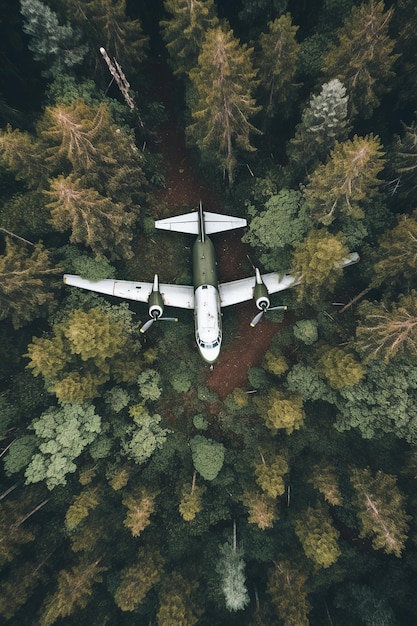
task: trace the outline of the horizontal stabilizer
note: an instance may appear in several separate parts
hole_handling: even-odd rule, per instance
[[[197,210],[193,212],[177,216],[155,221],[155,227],[159,229],[170,230],[172,231],[199,235],[199,219]],[[204,219],[205,234],[212,234],[229,230],[245,227],[247,223],[246,219],[225,215],[203,211]]]

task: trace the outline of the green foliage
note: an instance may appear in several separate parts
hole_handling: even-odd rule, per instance
[[[124,524],[130,531],[133,537],[138,537],[142,532],[150,523],[150,517],[154,512],[156,508],[155,501],[158,492],[152,492],[144,488],[138,488],[132,492],[124,493],[122,501],[127,510],[127,515],[125,519]]]
[[[156,617],[158,626],[176,626],[180,624],[183,626],[194,626],[198,621],[198,617],[202,611],[196,604],[193,598],[195,592],[198,588],[198,582],[189,580],[179,573],[174,571],[170,573],[169,578],[164,581],[159,596],[160,604],[158,612]]]
[[[272,263],[267,256],[278,249],[287,249],[292,248],[303,239],[312,226],[312,222],[308,216],[305,204],[303,200],[302,195],[299,191],[284,189],[266,199],[262,212],[257,211],[254,207],[250,207],[249,211],[253,216],[250,222],[249,229],[242,240],[257,248],[262,255],[262,261],[269,269]]]
[[[98,582],[102,582],[102,572],[106,570],[105,566],[100,566],[100,558],[94,562],[82,562],[69,569],[60,571],[58,575],[58,587],[56,591],[47,598],[43,606],[39,621],[40,626],[51,626],[59,617],[66,617],[72,614],[76,608],[84,608],[87,604],[91,595],[93,585]]]
[[[313,319],[307,319],[303,320],[299,320],[294,324],[293,329],[294,337],[306,345],[311,345],[315,343],[318,339],[318,330],[317,321]]]
[[[218,26],[218,21],[214,0],[195,0],[191,3],[187,0],[164,0],[164,8],[169,15],[169,19],[161,21],[162,32],[170,58],[170,62],[175,75],[186,76],[192,68],[196,66],[202,43],[207,30]]]
[[[356,385],[361,382],[365,375],[365,368],[352,353],[348,352],[342,348],[332,347],[323,350],[318,363],[319,372],[325,377],[332,389],[338,390]]]
[[[170,431],[160,426],[161,416],[156,414],[151,415],[143,404],[138,404],[133,406],[129,409],[129,413],[133,419],[135,425],[127,428],[126,436],[122,442],[122,448],[127,457],[131,459],[137,464],[141,464],[148,460],[156,450],[161,448],[164,444],[167,436]]]
[[[21,10],[24,19],[23,30],[30,36],[29,49],[33,52],[35,60],[41,61],[46,66],[45,75],[50,76],[55,76],[65,72],[82,61],[87,51],[87,46],[80,43],[80,33],[68,24],[63,26],[59,24],[57,15],[49,7],[39,0],[20,0]]]
[[[356,330],[356,344],[361,351],[370,358],[382,358],[385,363],[399,355],[405,354],[411,357],[415,357],[417,353],[417,292],[413,290],[409,295],[401,296],[397,303],[393,302],[389,311],[384,304],[367,302],[362,303],[360,309],[361,320]]]
[[[327,568],[336,562],[341,553],[338,543],[339,533],[334,527],[326,507],[323,505],[318,505],[314,508],[310,507],[297,516],[295,523],[295,532],[303,547],[304,552],[308,558],[312,559],[317,566]]]
[[[260,81],[268,95],[268,109],[273,109],[275,104],[287,101],[294,89],[295,75],[297,70],[299,51],[299,44],[296,38],[298,26],[292,24],[292,18],[289,12],[268,23],[268,32],[260,34],[259,41],[260,50],[256,60],[260,70],[259,75]]]
[[[190,71],[189,77],[196,91],[196,100],[191,109],[193,123],[187,129],[189,139],[197,145],[205,159],[215,163],[232,185],[237,161],[236,151],[254,151],[250,139],[251,133],[260,132],[248,121],[258,110],[252,95],[256,83],[255,79],[256,73],[252,65],[252,50],[244,44],[240,44],[227,25],[208,30],[198,58],[198,65]]]
[[[122,611],[134,611],[143,600],[149,591],[159,580],[162,574],[162,568],[165,561],[158,550],[152,550],[143,546],[139,551],[137,564],[122,570],[120,583],[115,592],[114,597],[116,603]]]
[[[28,465],[36,448],[36,443],[37,441],[35,435],[28,434],[20,437],[14,440],[9,449],[7,455],[4,459],[4,468],[7,475],[11,475],[20,471]]]
[[[271,463],[267,464],[262,455],[262,462],[255,464],[255,468],[256,482],[267,495],[272,498],[276,498],[285,492],[285,485],[283,477],[289,470],[288,464],[285,458],[280,455],[275,455]]]
[[[51,407],[38,418],[32,421],[30,428],[35,432],[38,440],[38,450],[33,456],[25,472],[26,484],[44,481],[50,491],[58,485],[65,485],[67,481],[66,477],[68,473],[74,473],[77,467],[74,461],[79,457],[87,446],[92,443],[101,431],[101,417],[95,413],[93,405],[66,404],[58,408]]]
[[[344,244],[342,235],[333,235],[324,230],[311,230],[307,237],[295,247],[292,261],[291,274],[301,277],[301,283],[297,288],[297,294],[298,300],[306,299],[309,303],[313,303],[321,297],[324,293],[333,289],[343,270],[338,266],[342,259],[347,257],[348,251]]]
[[[404,279],[408,281],[414,277],[417,260],[417,224],[415,212],[411,216],[407,215],[400,215],[396,226],[391,230],[386,231],[379,241],[375,262],[372,269],[373,273],[372,285],[377,286],[395,281],[402,284]]]
[[[158,372],[151,369],[147,369],[140,374],[137,380],[139,388],[139,392],[142,398],[146,401],[156,401],[160,397],[162,392],[161,387],[161,378]]]
[[[295,394],[289,395],[277,389],[272,388],[267,395],[255,398],[255,403],[260,417],[264,420],[267,428],[275,434],[280,430],[284,428],[288,435],[300,428],[303,423],[304,418],[303,403],[302,397]]]
[[[320,94],[311,97],[309,103],[303,112],[301,122],[297,125],[294,138],[290,140],[287,151],[289,159],[289,164],[286,169],[293,180],[296,174],[309,173],[317,166],[319,161],[323,161],[337,141],[342,141],[347,138],[348,130],[348,98],[344,85],[336,78],[322,85]]]
[[[206,438],[201,435],[197,435],[190,440],[190,444],[194,466],[197,472],[206,480],[211,481],[215,479],[223,466],[225,452],[223,444]]]
[[[266,494],[253,489],[244,491],[241,499],[243,503],[247,508],[249,513],[248,520],[249,524],[254,524],[261,530],[265,530],[272,527],[274,523],[279,517],[278,511],[275,500]]]
[[[7,237],[5,252],[0,257],[0,301],[1,307],[0,320],[10,317],[15,328],[19,328],[39,315],[42,306],[51,304],[53,300],[50,278],[59,272],[59,269],[51,267],[50,253],[40,244],[28,249],[23,244],[18,244]]]
[[[274,567],[270,569],[268,576],[268,585],[267,590],[276,608],[279,617],[283,622],[284,626],[308,626],[310,623],[307,616],[310,610],[310,606],[307,598],[306,585],[307,576],[298,565],[282,558],[278,557],[275,561]]]
[[[390,89],[390,82],[394,74],[392,68],[398,56],[392,53],[395,43],[389,36],[389,26],[393,13],[393,7],[385,11],[384,1],[370,0],[353,7],[351,13],[346,18],[343,26],[337,31],[337,40],[329,49],[323,59],[323,72],[328,79],[338,78],[346,87],[348,91],[351,110],[354,115],[360,114],[363,118],[368,118],[379,104],[381,95]]]
[[[358,509],[357,514],[360,523],[361,537],[371,536],[374,549],[382,549],[388,554],[393,554],[397,557],[401,556],[406,541],[410,518],[405,511],[405,497],[398,487],[396,477],[378,470],[374,476],[369,468],[352,468],[351,473],[351,482],[355,492],[355,502]]]
[[[227,542],[220,546],[220,558],[217,564],[216,569],[221,578],[221,588],[225,599],[226,607],[229,611],[238,611],[243,609],[249,602],[249,597],[245,582],[245,572],[244,574],[245,563],[243,557],[244,553],[243,549],[236,544],[236,539],[232,542]]]
[[[318,166],[309,178],[308,184],[305,190],[305,198],[313,219],[325,225],[331,224],[336,217],[343,215],[360,219],[365,216],[361,205],[376,193],[377,189],[381,182],[377,177],[383,168],[384,163],[382,148],[379,138],[372,135],[362,138],[355,135],[353,139],[341,143],[337,142],[331,153],[327,163]]]
[[[187,483],[183,485],[181,499],[179,506],[179,511],[183,519],[188,522],[193,520],[202,509],[202,498],[206,490],[206,486],[199,486],[195,484],[195,477],[192,484]]]
[[[91,510],[94,510],[98,505],[100,501],[97,488],[93,487],[84,490],[78,495],[74,497],[73,501],[67,511],[65,519],[65,526],[69,532],[74,531],[89,514]]]

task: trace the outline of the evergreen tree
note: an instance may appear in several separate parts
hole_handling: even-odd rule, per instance
[[[43,62],[46,67],[45,76],[57,76],[66,72],[70,68],[82,62],[87,50],[87,46],[80,43],[81,35],[79,31],[73,29],[68,23],[63,26],[59,24],[58,17],[49,7],[39,0],[20,0],[21,12],[24,18],[23,29],[30,37],[29,48],[33,53],[35,60]]]
[[[214,480],[223,466],[225,451],[223,444],[216,442],[201,435],[197,435],[191,439],[190,444],[193,462],[195,469],[205,480]]]
[[[15,175],[16,179],[24,181],[29,188],[38,187],[40,181],[44,180],[46,172],[42,157],[42,149],[39,144],[32,138],[28,132],[13,128],[8,124],[5,130],[0,129],[0,156],[2,164]]]
[[[331,505],[335,506],[339,506],[343,503],[343,499],[336,472],[336,467],[332,464],[325,461],[327,460],[322,460],[321,462],[313,467],[311,475],[307,481],[314,486],[323,496],[326,501]]]
[[[278,557],[275,561],[275,566],[268,572],[268,583],[267,590],[276,608],[279,617],[283,622],[284,626],[309,626],[309,621],[307,616],[311,608],[307,599],[307,594],[305,585],[307,577],[298,565],[282,558]]]
[[[305,197],[312,216],[316,220],[324,224],[329,225],[339,213],[358,218],[364,218],[364,212],[360,205],[375,194],[381,181],[377,178],[384,165],[382,147],[378,137],[370,136],[362,138],[356,136],[351,140],[336,144],[330,155],[328,162],[317,167],[310,177],[305,192]]]
[[[317,166],[319,161],[323,161],[334,147],[336,141],[344,141],[347,137],[349,128],[348,121],[348,102],[349,98],[346,94],[346,89],[339,79],[334,79],[322,85],[320,94],[311,97],[309,103],[303,111],[301,122],[297,125],[294,138],[290,140],[287,151],[289,163],[286,168],[287,176],[293,180],[300,176],[309,175]]]
[[[98,257],[106,254],[111,258],[128,258],[133,255],[130,246],[132,236],[132,226],[135,218],[133,214],[127,211],[122,204],[113,202],[110,198],[101,196],[95,189],[85,187],[80,179],[74,179],[70,176],[66,177],[61,176],[50,181],[50,190],[46,192],[49,202],[46,207],[51,211],[52,224],[60,232],[71,231],[70,239],[71,243],[82,243],[90,248]]]
[[[262,462],[255,464],[255,468],[256,482],[267,495],[272,498],[276,498],[285,492],[285,485],[283,477],[289,470],[288,464],[284,457],[278,454],[279,455],[274,455],[272,462],[267,464],[262,454],[261,456]]]
[[[232,31],[225,25],[208,30],[198,58],[198,65],[192,69],[189,75],[196,92],[195,102],[191,106],[191,112],[194,122],[187,129],[189,139],[196,143],[200,150],[204,159],[216,163],[228,178],[229,184],[233,183],[237,159],[236,154],[237,150],[250,151],[255,150],[250,141],[250,134],[258,132],[249,120],[258,110],[252,95],[256,83],[255,79],[256,73],[252,65],[252,50],[234,38]]]
[[[390,90],[390,82],[394,75],[392,68],[398,56],[393,54],[394,42],[389,35],[389,26],[393,13],[393,6],[386,11],[382,0],[370,0],[354,7],[337,33],[337,40],[329,49],[323,58],[323,72],[328,79],[338,78],[347,88],[352,116],[360,114],[364,118],[370,117],[374,109],[379,106],[381,95]]]
[[[120,583],[115,592],[114,596],[116,603],[122,611],[134,611],[143,600],[150,589],[160,580],[162,573],[162,568],[164,564],[164,560],[158,550],[147,547],[142,547],[139,551],[137,564],[122,570]]]
[[[402,285],[405,280],[409,282],[415,275],[415,269],[417,265],[417,224],[416,215],[414,212],[411,216],[405,215],[400,215],[396,226],[392,229],[385,232],[383,236],[379,239],[372,270],[373,271],[372,286],[379,286],[384,283],[392,284],[394,280]]]
[[[268,95],[268,101],[267,108],[270,112],[275,108],[276,104],[285,103],[293,96],[296,87],[294,83],[298,64],[299,45],[296,38],[298,27],[292,24],[291,14],[287,13],[268,23],[268,32],[260,34],[259,43],[260,49],[256,61],[259,71],[259,78],[261,83]]]
[[[196,66],[202,42],[207,31],[218,26],[218,20],[214,0],[164,0],[165,11],[169,14],[169,18],[161,21],[162,34],[169,54],[170,62],[175,75],[187,77],[192,68]]]
[[[191,484],[187,483],[183,485],[181,499],[179,506],[179,511],[184,521],[192,521],[201,510],[202,508],[202,498],[206,490],[205,486],[200,486],[196,485],[196,470],[193,476],[193,480]]]
[[[248,523],[255,524],[262,530],[271,528],[279,516],[275,500],[266,494],[254,489],[246,489],[242,495],[241,499],[243,503],[249,510]]]
[[[4,254],[0,256],[0,298],[1,308],[0,319],[11,318],[14,327],[18,328],[37,317],[41,311],[42,305],[51,305],[54,298],[51,288],[50,278],[59,272],[59,268],[51,268],[50,253],[40,244],[36,245],[30,253],[27,247],[15,243],[7,237]]]
[[[338,544],[339,532],[335,529],[333,525],[327,509],[324,505],[318,505],[314,508],[310,507],[298,515],[295,521],[295,532],[303,547],[305,553],[308,558],[312,559],[317,566],[327,568],[336,562],[341,553]]]
[[[293,395],[287,394],[275,388],[271,388],[267,395],[263,397],[255,398],[255,403],[259,413],[269,430],[276,434],[278,430],[285,429],[287,434],[291,434],[294,430],[298,430],[303,423],[304,418],[303,403],[301,396],[295,394]]]
[[[226,606],[229,611],[238,611],[243,609],[249,602],[249,598],[245,582],[245,576],[244,572],[245,564],[243,557],[243,549],[237,545],[236,536],[236,526],[234,526],[234,533],[232,542],[228,541],[220,547],[220,558],[217,564],[216,569],[221,578],[221,587],[225,600]]]
[[[356,345],[370,358],[382,358],[386,363],[398,354],[405,353],[413,358],[417,353],[417,292],[413,290],[407,295],[401,297],[397,303],[393,302],[389,310],[384,304],[365,302],[360,306],[361,320],[356,330]]]
[[[102,582],[102,574],[107,568],[100,565],[100,558],[94,562],[86,562],[82,561],[78,564],[67,570],[61,570],[58,576],[58,589],[52,595],[48,596],[42,608],[39,623],[42,626],[49,626],[55,623],[58,618],[72,615],[75,609],[85,607],[91,597],[93,584]]]
[[[72,503],[66,512],[65,523],[66,528],[70,532],[74,531],[79,525],[90,513],[93,510],[99,505],[100,499],[97,487],[91,487],[81,491],[81,493],[74,497]]]
[[[395,138],[392,157],[394,173],[398,175],[399,192],[406,197],[412,196],[417,186],[417,125],[414,120],[410,125],[403,125],[404,130],[404,134]]]
[[[194,626],[198,622],[201,610],[193,600],[193,596],[198,587],[198,582],[189,580],[178,572],[175,571],[170,573],[169,577],[162,583],[159,595],[160,606],[156,617],[158,626],[176,626],[180,624],[183,626]]]
[[[142,532],[150,523],[150,517],[154,512],[156,507],[155,500],[159,492],[153,492],[142,487],[123,494],[122,502],[127,509],[127,515],[123,524],[130,530],[133,537],[138,537]]]
[[[358,508],[357,513],[360,524],[360,537],[372,536],[372,545],[376,550],[382,549],[388,554],[393,554],[397,557],[401,556],[406,541],[410,518],[405,511],[405,497],[398,488],[396,477],[378,470],[374,476],[369,468],[352,468],[351,473],[351,482],[355,492],[355,503]]]

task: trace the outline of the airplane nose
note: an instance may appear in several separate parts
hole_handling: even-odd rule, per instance
[[[206,362],[211,364],[215,362],[218,358],[220,353],[220,345],[217,345],[219,346],[209,348],[205,348],[199,347],[200,352],[202,357]]]

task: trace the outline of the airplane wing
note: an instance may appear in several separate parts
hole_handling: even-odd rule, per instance
[[[147,302],[152,291],[153,283],[149,282],[137,282],[121,280],[106,279],[98,281],[91,281],[84,279],[77,275],[64,274],[64,281],[65,284],[104,294],[141,302]],[[159,289],[165,305],[181,308],[190,309],[194,309],[194,288],[190,286],[171,284],[159,284]]]
[[[254,292],[256,280],[255,276],[220,284],[219,289],[221,306],[224,307],[250,300],[254,297]],[[262,279],[270,295],[271,294],[281,291],[299,284],[299,279],[288,274],[274,272],[276,273],[263,274]]]
[[[161,229],[198,235],[199,230],[199,216],[198,211],[193,211],[189,213],[155,221],[155,228]],[[232,216],[204,211],[204,221],[205,231],[207,235],[234,229],[245,227],[247,223],[246,219]]]

